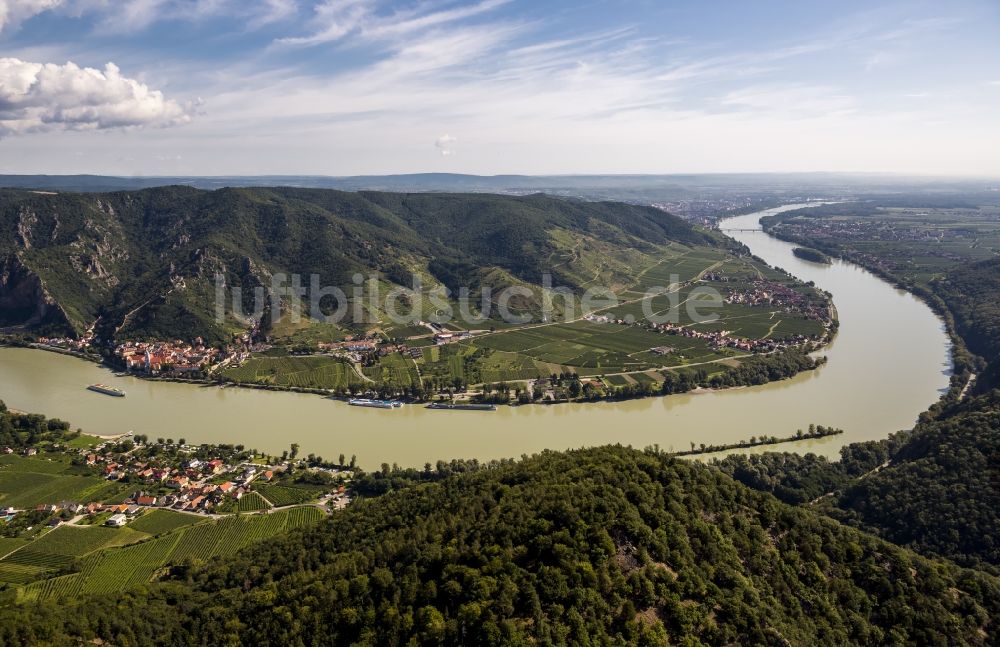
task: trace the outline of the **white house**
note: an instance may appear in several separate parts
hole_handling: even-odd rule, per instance
[[[127,524],[127,518],[125,514],[119,513],[113,515],[107,520],[105,525],[115,527],[121,527]]]

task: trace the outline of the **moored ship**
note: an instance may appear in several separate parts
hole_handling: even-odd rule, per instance
[[[396,408],[402,404],[391,401],[381,400],[376,400],[365,398],[353,398],[348,400],[348,404],[354,406],[369,407],[373,408],[390,409]]]
[[[96,392],[115,397],[125,397],[126,393],[119,389],[103,384],[91,384],[86,389]]]
[[[496,411],[496,405],[492,404],[470,403],[462,403],[458,404],[450,403],[432,403],[427,405],[427,409],[460,410],[489,411]]]

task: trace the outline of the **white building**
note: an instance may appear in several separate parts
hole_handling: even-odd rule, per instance
[[[127,524],[127,518],[125,514],[119,513],[113,515],[106,521],[105,525],[115,527],[121,527]]]

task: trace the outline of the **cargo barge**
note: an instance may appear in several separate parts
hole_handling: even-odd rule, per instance
[[[492,411],[496,411],[496,405],[492,404],[482,404],[470,403],[464,404],[442,403],[430,403],[426,408],[431,409],[454,410]]]

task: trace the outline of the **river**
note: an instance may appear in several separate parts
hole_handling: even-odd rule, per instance
[[[303,454],[315,453],[328,459],[356,455],[360,466],[371,469],[384,462],[416,467],[439,459],[516,457],[549,448],[557,450],[612,443],[642,447],[657,444],[664,450],[690,449],[690,443],[723,444],[762,435],[789,436],[813,423],[842,428],[846,434],[762,448],[817,452],[834,458],[845,443],[886,437],[891,432],[908,427],[947,388],[951,371],[950,344],[942,323],[923,302],[854,265],[840,261],[825,266],[796,258],[790,245],[760,231],[731,233],[759,257],[833,293],[841,328],[833,343],[822,351],[830,359],[825,366],[784,381],[754,387],[620,402],[502,407],[497,412],[437,411],[414,405],[391,411],[355,407],[314,395],[199,386],[116,377],[104,367],[64,355],[31,349],[0,348],[0,398],[13,408],[62,418],[90,433],[105,435],[134,431],[155,438],[185,438],[189,443],[236,442],[275,454],[297,441]],[[722,228],[758,229],[760,216],[797,206],[793,205],[724,220]],[[85,390],[86,385],[100,381],[128,391],[127,398],[112,398]]]

